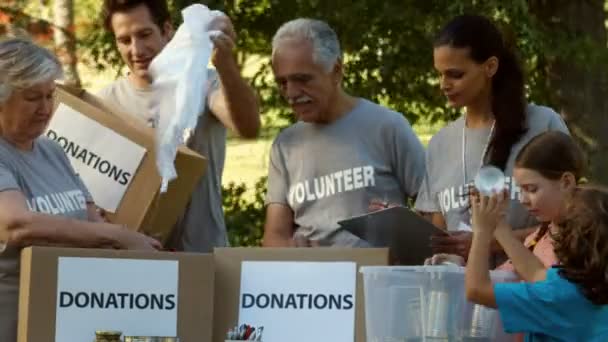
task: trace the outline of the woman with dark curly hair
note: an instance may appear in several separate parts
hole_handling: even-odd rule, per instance
[[[526,272],[535,275],[533,282],[492,284],[489,276],[488,263],[490,244],[498,230],[502,229],[507,201],[504,192],[490,197],[474,195],[472,199],[473,215],[473,242],[466,270],[465,286],[467,298],[473,302],[497,309],[500,313],[505,330],[510,333],[521,332],[526,334],[526,341],[608,341],[608,193],[606,189],[579,187],[574,192],[571,199],[551,232],[554,242],[554,251],[559,261],[558,265],[547,270],[541,263],[528,263]],[[529,260],[535,259],[529,250],[522,248],[516,252]],[[514,259],[509,250],[505,248],[510,257]]]

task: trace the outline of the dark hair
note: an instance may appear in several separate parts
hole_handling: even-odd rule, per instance
[[[468,49],[471,59],[478,63],[483,63],[492,57],[496,57],[499,61],[498,69],[492,80],[492,110],[495,121],[495,130],[489,145],[489,164],[496,166],[504,171],[513,146],[527,130],[526,125],[526,106],[523,71],[514,53],[506,47],[501,33],[495,25],[488,19],[482,16],[474,15],[461,15],[449,22],[438,34],[434,43],[434,47],[447,46]]]
[[[103,22],[104,28],[110,32],[113,32],[111,21],[114,14],[118,12],[125,12],[142,5],[146,6],[148,9],[151,17],[158,27],[163,31],[166,22],[170,21],[170,14],[166,0],[104,0],[104,1],[101,13],[101,17]]]
[[[515,163],[515,167],[529,169],[538,172],[544,177],[551,180],[557,180],[561,178],[564,173],[568,172],[572,173],[578,182],[582,179],[586,170],[586,159],[582,151],[568,134],[560,131],[547,131],[533,138],[521,149],[516,158]]]
[[[555,255],[560,260],[559,271],[560,275],[571,282],[577,284],[579,288],[587,299],[597,305],[608,305],[608,190],[585,186],[577,189],[569,206],[566,218],[559,223],[557,232],[553,234]]]

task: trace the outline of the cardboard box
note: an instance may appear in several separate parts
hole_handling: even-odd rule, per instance
[[[77,314],[81,310],[87,310],[86,314],[91,315],[89,308],[65,308],[74,297],[65,292],[58,293],[59,287],[63,288],[74,289],[74,293],[85,293],[86,284],[80,284],[81,278],[85,283],[92,277],[106,277],[110,285],[122,286],[129,283],[132,292],[139,290],[150,294],[163,281],[155,280],[153,273],[159,272],[158,277],[164,277],[158,262],[174,266],[177,261],[178,279],[165,279],[175,282],[177,287],[177,300],[176,307],[171,308],[174,312],[167,311],[170,315],[177,316],[177,333],[181,342],[211,342],[212,333],[214,277],[213,257],[209,254],[167,253],[65,248],[31,247],[23,250],[21,259],[18,342],[51,342],[56,340],[56,335],[67,323],[70,331],[90,322],[83,312],[71,322],[59,310],[58,301],[63,310],[71,310]],[[112,278],[114,271],[103,272],[98,268],[89,270],[74,281],[70,279],[66,261],[71,262],[99,262],[106,263],[114,270],[118,270],[123,263],[149,263],[157,271],[130,275],[124,279]],[[168,323],[158,319],[145,320],[146,314],[157,314],[151,311],[142,310],[125,314],[136,315],[136,319],[148,329]],[[95,308],[94,313],[117,316],[126,312],[117,311],[107,312],[108,308],[103,309]],[[100,281],[95,281],[94,285],[99,286],[99,293],[103,293],[105,278]],[[100,326],[96,329],[115,330],[115,328]],[[80,341],[94,341],[94,330],[91,337]],[[144,284],[145,289],[137,288],[137,284]],[[65,338],[56,341],[72,342]],[[128,326],[135,326],[135,323],[129,322]],[[85,322],[77,322],[81,318]],[[63,274],[58,274],[59,268]]]
[[[388,265],[388,249],[362,248],[358,249],[336,248],[216,248],[214,252],[215,270],[215,283],[214,325],[213,342],[223,342],[226,336],[226,332],[238,322],[241,269],[242,261],[318,261],[322,262],[341,261],[353,261],[357,263],[356,305],[355,320],[355,342],[365,342],[365,325],[363,283],[362,276],[358,271],[361,266]],[[293,324],[306,328],[306,322],[296,322]]]
[[[155,153],[156,147],[154,130],[139,122],[129,114],[121,113],[113,109],[94,96],[81,89],[76,89],[58,85],[56,106],[64,105],[80,113],[145,149],[145,153],[135,172],[132,177],[116,211],[108,214],[110,221],[126,225],[130,228],[140,230],[165,241],[179,217],[184,211],[195,187],[203,175],[206,168],[206,160],[198,154],[184,147],[180,147],[176,155],[175,166],[178,173],[178,178],[171,182],[166,193],[160,194],[160,186],[161,180],[157,170]],[[121,146],[115,143],[108,141],[111,147],[120,151]]]

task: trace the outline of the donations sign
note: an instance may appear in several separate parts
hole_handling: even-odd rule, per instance
[[[239,323],[264,327],[264,342],[305,342],[316,341],[353,342],[355,334],[356,262],[281,262],[243,261],[241,271]]]

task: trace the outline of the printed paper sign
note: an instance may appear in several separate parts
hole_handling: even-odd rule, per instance
[[[58,272],[55,341],[71,342],[94,341],[96,330],[111,330],[122,331],[123,335],[138,336],[177,336],[178,290],[178,261],[168,260],[144,260],[97,258],[60,257],[58,263]]]
[[[239,323],[264,327],[262,341],[267,342],[305,342],[316,341],[353,342],[355,333],[356,281],[356,263],[352,262],[242,262]]]
[[[76,171],[80,176],[90,192],[97,205],[109,212],[116,212],[119,205],[146,152],[144,148],[122,136],[62,103],[57,107],[46,134],[50,138],[54,140],[64,149]]]

